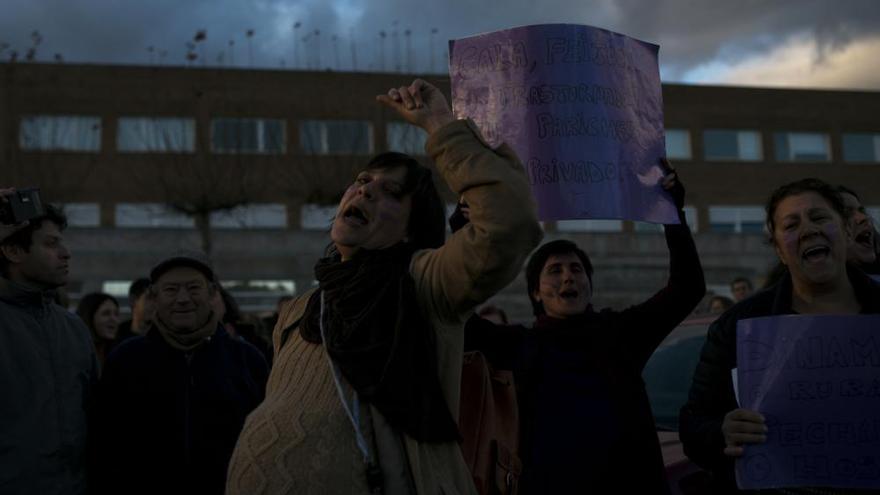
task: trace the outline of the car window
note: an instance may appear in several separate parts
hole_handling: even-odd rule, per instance
[[[643,376],[647,393],[658,429],[673,431],[677,430],[679,409],[686,403],[695,368],[699,361],[701,349],[705,340],[705,326],[702,331],[690,329],[684,333],[688,335],[677,337],[675,333],[656,350],[647,363],[643,371]]]

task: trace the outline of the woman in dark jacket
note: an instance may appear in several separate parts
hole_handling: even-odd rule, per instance
[[[763,316],[791,314],[837,314],[880,313],[880,285],[873,282],[861,271],[847,264],[848,230],[844,203],[833,187],[817,179],[804,179],[778,188],[767,203],[767,226],[771,242],[780,260],[788,269],[776,284],[737,304],[718,319],[710,328],[692,384],[687,404],[682,408],[680,419],[680,435],[686,454],[696,463],[714,473],[715,493],[737,493],[734,475],[734,459],[742,456],[745,445],[766,442],[767,429],[763,416],[757,412],[737,407],[730,370],[737,367],[736,344],[736,327],[739,320]]]
[[[536,319],[533,328],[497,327],[474,318],[466,331],[466,348],[482,350],[496,367],[514,369],[520,407],[523,472],[520,493],[576,493],[597,492],[669,493],[655,425],[641,375],[645,363],[662,340],[690,313],[704,295],[705,285],[701,264],[682,210],[684,190],[673,172],[663,182],[678,207],[681,224],[664,226],[670,257],[670,275],[667,285],[648,300],[622,311],[594,310],[592,303],[592,266],[586,253],[573,242],[558,239],[542,246],[531,256],[526,269],[528,292]]]

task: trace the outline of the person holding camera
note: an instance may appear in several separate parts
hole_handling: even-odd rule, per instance
[[[67,284],[71,254],[65,245],[62,233],[66,226],[65,215],[49,205],[41,207],[35,191],[0,190],[0,332],[0,388],[4,397],[0,404],[0,490],[4,493],[77,494],[87,493],[86,461],[87,405],[97,378],[98,366],[88,328],[77,316],[54,303],[55,290]]]

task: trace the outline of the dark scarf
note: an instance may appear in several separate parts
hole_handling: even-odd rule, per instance
[[[415,283],[409,273],[409,267],[414,248],[402,243],[388,249],[373,251],[361,251],[351,260],[342,262],[338,256],[321,258],[314,269],[320,287],[309,300],[301,327],[302,338],[311,343],[322,343],[320,327],[320,293],[324,293],[324,331],[327,338],[326,349],[345,377],[363,400],[372,404],[386,417],[390,424],[420,441],[439,442],[458,440],[458,430],[443,396],[437,369],[435,335],[429,320],[423,315],[417,301]]]

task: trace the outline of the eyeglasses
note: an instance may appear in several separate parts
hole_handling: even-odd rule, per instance
[[[206,293],[209,287],[201,283],[193,282],[194,283],[176,284],[165,284],[159,287],[159,294],[164,298],[169,299],[173,299],[177,297],[181,290],[185,290],[189,296],[192,299],[203,297]]]

